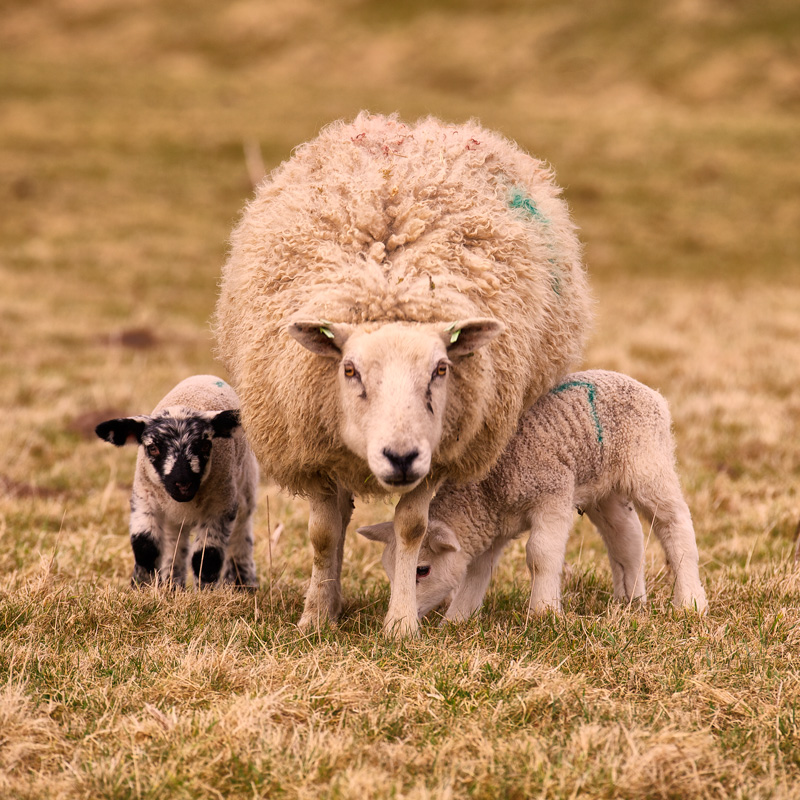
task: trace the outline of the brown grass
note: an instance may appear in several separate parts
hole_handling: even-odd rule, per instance
[[[169,797],[792,798],[800,791],[799,574],[792,556],[800,512],[800,357],[800,211],[798,10],[789,0],[753,4],[692,0],[654,6],[618,0],[603,4],[486,2],[250,1],[221,4],[118,0],[0,1],[0,287],[0,798],[113,798]],[[377,547],[351,534],[345,552],[345,614],[339,627],[304,636],[295,628],[310,567],[306,504],[264,485],[257,520],[257,557],[262,587],[256,594],[130,592],[126,510],[135,453],[115,451],[90,436],[98,417],[148,410],[180,377],[215,370],[208,326],[228,233],[248,195],[259,155],[269,170],[327,121],[365,108],[459,120],[475,115],[554,164],[582,231],[599,314],[585,365],[623,370],[663,391],[673,409],[682,477],[696,525],[711,613],[703,620],[671,611],[670,580],[657,544],[649,542],[646,567],[653,603],[641,611],[614,607],[605,550],[583,517],[570,541],[565,614],[525,625],[526,576],[521,543],[504,558],[479,618],[455,629],[426,624],[419,641],[391,645],[378,634],[389,595]],[[357,506],[355,524],[388,518],[392,508],[381,503]],[[284,531],[270,548],[269,528]]]

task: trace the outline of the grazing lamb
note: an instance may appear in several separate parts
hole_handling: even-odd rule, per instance
[[[388,635],[409,635],[417,630],[414,575],[431,496],[444,478],[460,483],[483,476],[501,453],[525,408],[556,384],[581,352],[591,315],[591,302],[574,227],[550,169],[505,139],[472,123],[449,126],[431,118],[407,126],[396,118],[361,114],[351,123],[334,123],[296,151],[261,184],[233,233],[216,312],[217,351],[242,401],[242,424],[265,471],[283,487],[310,499],[309,533],[315,556],[300,627],[336,619],[342,607],[340,581],[343,542],[354,496],[402,495],[395,512],[398,537],[393,589],[384,627]]]
[[[649,519],[674,574],[673,603],[703,612],[707,601],[699,578],[697,549],[690,513],[684,499],[674,465],[674,444],[668,407],[661,395],[631,378],[614,372],[592,370],[573,374],[536,403],[523,417],[516,435],[489,475],[483,481],[443,488],[431,502],[429,528],[420,550],[416,581],[418,614],[422,616],[452,596],[445,618],[452,620],[465,620],[480,607],[496,563],[508,542],[530,529],[526,560],[532,575],[530,611],[561,610],[561,575],[574,508],[583,509],[603,537],[610,557],[615,598],[645,601],[644,538],[635,507]],[[382,561],[392,581],[396,541],[391,521],[357,529],[368,538],[386,543]]]
[[[97,436],[119,447],[132,442],[139,445],[131,502],[130,532],[135,561],[132,585],[162,583],[185,586],[190,533],[197,530],[192,548],[191,561],[197,585],[207,585],[221,582],[254,589],[258,585],[253,557],[252,517],[255,507],[259,466],[240,429],[238,397],[229,385],[213,375],[197,375],[182,381],[161,400],[151,415],[108,420],[96,426]]]

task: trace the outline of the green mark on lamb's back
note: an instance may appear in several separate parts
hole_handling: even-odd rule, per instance
[[[220,380],[218,380],[213,383],[218,387],[222,388],[226,385],[224,381]]]
[[[594,384],[584,381],[568,381],[558,386],[551,390],[551,394],[559,394],[573,388],[585,388],[587,391],[587,397],[596,432],[598,443],[602,444],[603,440],[603,432],[595,404],[596,388]]]
[[[532,199],[524,192],[515,188],[512,191],[508,204],[510,209],[520,209],[530,217],[544,224],[549,222],[542,214]]]

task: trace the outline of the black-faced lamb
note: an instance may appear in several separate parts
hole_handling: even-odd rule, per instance
[[[673,601],[676,606],[706,611],[706,597],[699,578],[697,546],[691,518],[676,472],[670,413],[662,395],[621,373],[595,370],[573,373],[541,399],[523,416],[516,434],[487,478],[461,486],[444,486],[431,502],[429,527],[418,557],[416,585],[417,609],[421,617],[451,597],[445,616],[449,620],[465,620],[480,607],[495,565],[507,543],[529,530],[526,554],[531,577],[530,612],[561,610],[561,576],[574,508],[583,510],[601,533],[609,554],[615,599],[646,601],[644,574],[644,536],[636,509],[644,515],[663,548],[674,578]],[[395,536],[391,522],[358,528],[360,534],[386,544],[382,560],[391,581],[394,575]]]
[[[342,606],[340,580],[343,542],[354,496],[402,495],[396,510],[396,575],[384,628],[391,635],[409,635],[417,630],[414,588],[416,563],[432,493],[444,479],[459,482],[480,478],[491,467],[513,433],[522,411],[556,383],[580,354],[591,317],[591,302],[574,227],[550,169],[504,138],[473,123],[449,126],[431,118],[408,126],[396,118],[361,114],[351,123],[334,123],[301,147],[260,185],[231,238],[230,256],[223,270],[215,323],[217,351],[241,400],[243,426],[264,470],[283,487],[310,499],[309,532],[315,556],[300,627],[336,619]]]
[[[190,559],[196,583],[202,587],[220,583],[255,589],[258,584],[254,560],[252,518],[255,509],[259,466],[240,428],[238,398],[230,385],[214,375],[198,375],[183,380],[162,399],[150,415],[107,420],[96,427],[97,436],[119,447],[132,442],[139,446],[131,498],[130,535],[135,561],[132,585],[159,583],[183,587],[186,581],[187,563]],[[190,553],[190,538],[193,530],[195,534]]]

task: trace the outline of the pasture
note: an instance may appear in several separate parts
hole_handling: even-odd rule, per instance
[[[152,0],[5,0],[0,7],[0,798],[360,798],[793,798],[800,793],[800,573],[794,554],[800,519],[800,13],[790,0],[745,3],[686,0],[672,4],[519,2],[246,0],[218,5]],[[379,634],[389,595],[378,546],[355,535],[355,525],[390,518],[391,505],[359,503],[344,552],[345,612],[339,626],[304,635],[296,628],[310,566],[306,504],[263,482],[256,524],[257,593],[131,591],[127,517],[135,450],[116,451],[93,436],[95,422],[117,415],[148,412],[171,386],[190,373],[218,372],[209,325],[229,233],[258,178],[329,121],[363,109],[459,121],[474,116],[553,164],[579,228],[597,305],[596,325],[582,366],[621,370],[663,392],[673,412],[681,477],[696,529],[710,613],[702,619],[670,608],[670,580],[658,542],[648,541],[646,571],[651,601],[646,609],[624,609],[611,601],[611,576],[603,544],[585,517],[578,519],[568,549],[564,615],[526,620],[528,582],[522,542],[508,549],[479,616],[458,628],[426,621],[419,639],[393,644]]]

